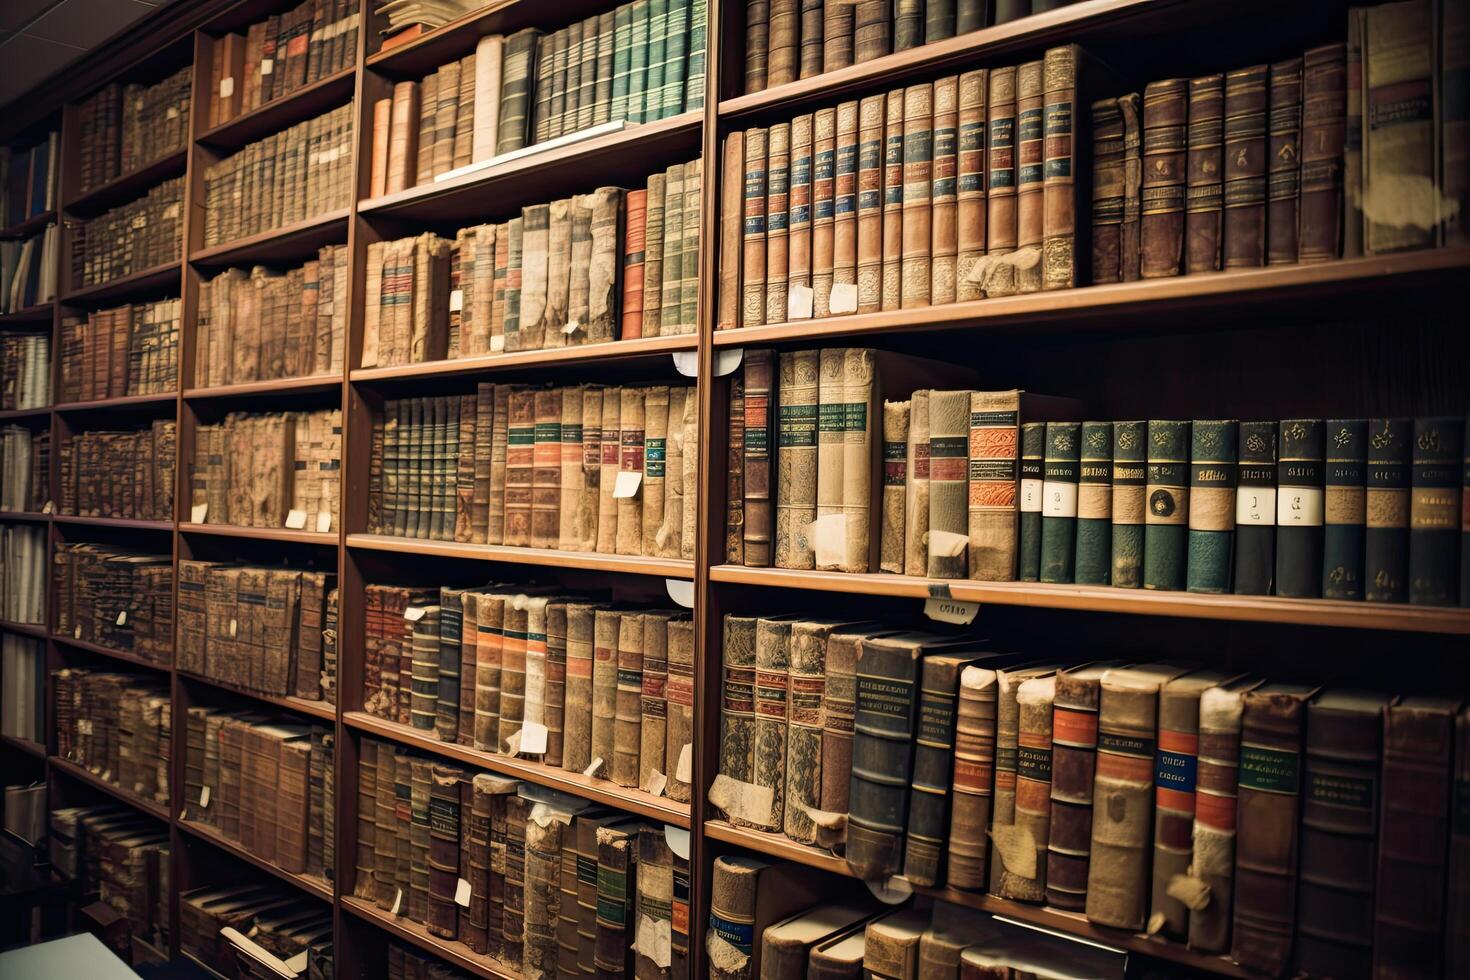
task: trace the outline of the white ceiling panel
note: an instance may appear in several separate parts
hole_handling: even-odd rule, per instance
[[[148,4],[130,0],[64,0],[25,28],[24,35],[79,46],[90,49],[109,38],[155,8]]]

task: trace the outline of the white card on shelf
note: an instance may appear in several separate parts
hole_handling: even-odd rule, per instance
[[[788,304],[787,317],[791,320],[812,318],[814,305],[814,292],[811,287],[800,284],[790,284],[788,292]]]
[[[641,483],[643,473],[635,471],[620,471],[617,476],[612,497],[619,499],[631,498],[635,496]]]
[[[321,512],[317,514],[316,527],[317,533],[328,533],[331,528],[332,516],[330,512]]]
[[[285,521],[285,527],[288,529],[300,530],[306,527],[307,516],[305,510],[293,509],[289,511]]]
[[[235,81],[232,75],[220,79],[219,90],[220,98],[227,99],[233,95],[235,87]]]
[[[717,351],[712,373],[718,377],[729,375],[740,366],[743,360],[743,349],[739,348],[731,349],[727,348]]]
[[[525,722],[523,726],[519,752],[525,754],[540,755],[546,752],[548,737],[548,730],[545,725],[533,722]]]
[[[696,351],[674,351],[671,356],[676,370],[680,375],[692,378],[697,377],[698,356]]]
[[[603,764],[603,760],[600,756],[593,759],[589,765],[583,771],[583,775],[594,778],[598,770]]]
[[[686,743],[681,750],[675,772],[675,778],[682,783],[692,783],[692,743]]]
[[[857,309],[857,289],[855,283],[834,283],[831,288],[829,303],[829,310],[832,315],[855,313]]]
[[[208,502],[191,506],[191,523],[203,523],[208,513]]]

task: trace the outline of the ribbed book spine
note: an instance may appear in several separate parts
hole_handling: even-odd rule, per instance
[[[726,616],[723,627],[719,773],[739,782],[752,783],[754,775],[756,654],[757,620],[752,617]]]
[[[1145,90],[1143,100],[1143,155],[1141,247],[1141,274],[1144,279],[1180,275],[1183,244],[1185,197],[1186,127],[1188,108],[1187,81],[1182,78],[1149,83]]]
[[[766,170],[765,241],[766,257],[764,323],[786,322],[788,302],[789,209],[790,123],[778,123],[769,127]]]
[[[778,382],[779,398],[777,433],[778,438],[775,567],[808,569],[813,567],[814,555],[808,527],[816,519],[818,391],[819,351],[810,350],[779,354]]]
[[[996,672],[971,665],[961,672],[956,711],[953,770],[953,804],[949,836],[947,882],[949,886],[964,889],[984,889],[987,883],[988,833],[993,795],[996,745]]]
[[[981,298],[978,287],[970,281],[971,273],[985,252],[986,184],[985,157],[987,70],[968,71],[959,76],[957,92],[956,215],[956,300],[963,301]]]
[[[1229,593],[1235,525],[1237,466],[1236,436],[1240,425],[1235,420],[1214,421],[1197,420],[1192,424],[1186,585],[1189,592]]]
[[[1123,204],[1119,251],[1120,269],[1120,281],[1137,281],[1141,275],[1141,241],[1142,123],[1141,100],[1137,92],[1118,97],[1117,103],[1122,120],[1123,140],[1122,158],[1123,188]]]
[[[905,486],[907,445],[911,402],[885,402],[883,408],[882,485],[882,514],[880,548],[880,571],[902,574],[904,565],[905,537]]]
[[[1148,423],[1147,477],[1146,491],[1147,507],[1144,538],[1143,585],[1144,589],[1181,590],[1186,584],[1187,550],[1188,540],[1187,529],[1190,506],[1188,476],[1191,423],[1166,420],[1155,420]]]
[[[882,880],[901,871],[906,825],[920,664],[919,649],[900,638],[891,643],[866,640],[860,645],[856,667],[857,689],[846,860],[854,875],[868,881]]]
[[[1223,198],[1224,206],[1223,267],[1227,269],[1265,265],[1266,252],[1267,142],[1268,66],[1259,65],[1227,72],[1225,79]]]
[[[1040,581],[1052,583],[1069,583],[1074,580],[1079,496],[1081,424],[1074,422],[1051,422],[1046,424],[1046,441],[1043,468]]]
[[[1309,49],[1303,60],[1299,221],[1300,225],[1299,260],[1304,263],[1327,261],[1338,258],[1341,253],[1343,221],[1344,155],[1348,105],[1346,47],[1340,42]]]
[[[859,104],[855,101],[839,103],[836,113],[834,168],[833,268],[832,295],[829,301],[829,312],[834,314],[855,312],[856,308],[857,258],[857,211],[858,127]]]
[[[1275,573],[1277,595],[1301,598],[1312,598],[1321,596],[1323,550],[1325,435],[1322,420],[1301,419],[1281,421],[1278,453],[1279,467],[1276,507],[1277,531]]]
[[[1015,251],[1017,243],[1016,101],[1017,89],[1016,69],[1012,67],[991,69],[989,97],[987,108],[987,180],[986,255],[1002,255]]]
[[[1019,517],[1019,580],[1036,582],[1040,580],[1042,540],[1041,536],[1044,493],[1044,472],[1046,445],[1046,422],[1023,422],[1020,427],[1020,488],[1018,501]]]
[[[767,86],[769,60],[771,0],[753,0],[746,4],[745,33],[745,93],[763,91]]]
[[[1077,197],[1075,179],[1077,165],[1075,108],[1077,97],[1079,53],[1075,46],[1070,45],[1047,50],[1043,61],[1043,149],[1044,153],[1043,198],[1042,289],[1072,288],[1077,282],[1075,256]]]
[[[929,395],[929,432],[930,501],[927,537],[927,576],[939,578],[964,578],[968,568],[968,542],[967,519],[969,426],[971,393],[967,391],[932,391]]]
[[[1113,430],[1110,422],[1083,422],[1080,428],[1080,453],[1078,483],[1076,542],[1074,580],[1079,584],[1110,584]]]
[[[1363,419],[1328,419],[1325,424],[1327,434],[1324,509],[1324,560],[1322,572],[1322,594],[1324,598],[1362,600],[1364,596],[1366,513],[1366,478],[1368,443],[1368,421]]]
[[[744,132],[744,147],[745,151],[742,286],[743,296],[741,326],[757,326],[765,323],[766,301],[766,268],[767,143],[768,131],[761,129],[751,129]]]
[[[859,105],[859,139],[858,146],[856,243],[857,259],[857,313],[873,312],[882,309],[883,249],[883,204],[882,199],[885,98],[880,94],[864,98]]]
[[[902,307],[903,202],[904,156],[904,89],[897,89],[886,93],[885,104],[882,191],[882,264],[881,309],[896,310]]]
[[[1220,266],[1222,211],[1222,188],[1221,181],[1223,137],[1224,75],[1216,74],[1191,79],[1189,83],[1186,166],[1185,271],[1190,274],[1218,270]]]
[[[1093,168],[1091,209],[1092,227],[1091,254],[1091,275],[1094,285],[1120,281],[1122,272],[1121,240],[1125,195],[1124,124],[1119,99],[1109,98],[1094,102],[1091,107]]]
[[[1268,139],[1267,216],[1267,264],[1295,264],[1299,254],[1299,215],[1303,61],[1300,56],[1272,64],[1270,68]]]
[[[1236,514],[1234,594],[1271,595],[1275,581],[1278,428],[1276,422],[1242,422],[1239,427],[1238,440],[1239,463]]]
[[[937,79],[933,88],[934,107],[932,157],[932,193],[931,302],[935,305],[954,302],[956,298],[956,268],[958,245],[957,211],[958,135],[958,76]]]
[[[834,251],[836,110],[831,107],[815,111],[813,126],[813,169],[812,272],[813,304],[814,316],[823,317],[830,314]]]
[[[1364,550],[1364,599],[1377,602],[1406,602],[1408,595],[1408,534],[1411,449],[1414,421],[1407,418],[1383,418],[1369,420],[1365,477],[1366,486]]]
[[[770,791],[771,803],[767,818],[756,826],[765,831],[778,831],[784,826],[786,770],[787,766],[791,641],[792,621],[780,618],[761,619],[757,622],[756,632],[755,715],[752,783]]]
[[[1111,584],[1116,587],[1141,588],[1143,580],[1144,542],[1147,507],[1147,421],[1113,422],[1113,453],[1111,559]]]
[[[1459,536],[1462,450],[1464,437],[1463,420],[1459,418],[1416,418],[1409,505],[1409,600],[1410,604],[1449,606],[1459,601],[1459,583],[1457,574],[1466,575],[1470,570],[1458,569]]]
[[[1018,66],[1016,78],[1016,208],[1018,257],[1014,267],[1014,283],[999,284],[1001,293],[1038,291],[1041,287],[1044,208],[1044,137],[1043,124],[1044,96],[1043,65],[1041,61],[1031,61]]]
[[[962,656],[937,655],[925,658],[922,665],[909,823],[903,867],[906,878],[914,884],[932,887],[942,883],[949,816],[949,791],[952,773],[958,686],[967,662]]]
[[[786,308],[782,312],[781,320],[809,318],[812,311],[812,244],[813,115],[796,116],[791,123],[791,148],[788,199],[788,296]]]
[[[772,558],[771,467],[771,430],[774,375],[771,350],[747,351],[744,358],[744,429],[743,433],[744,545],[745,565],[752,567],[769,567]]]

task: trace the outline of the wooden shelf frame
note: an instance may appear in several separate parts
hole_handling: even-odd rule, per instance
[[[548,549],[449,542],[387,535],[349,534],[346,539],[346,547],[366,550],[539,566],[548,568],[587,569],[610,573],[659,576],[667,578],[693,579],[696,566],[692,560],[616,555],[591,552],[566,552]]]
[[[336,706],[324,700],[313,700],[292,695],[274,695],[231,684],[191,671],[178,668],[174,673],[184,681],[222,692],[234,697],[248,699],[308,716],[317,720],[334,723],[337,715]]]
[[[41,213],[13,224],[0,230],[0,240],[10,240],[27,238],[44,229],[47,224],[56,222],[57,217],[55,209],[49,209]]]
[[[182,831],[199,840],[204,841],[242,861],[248,863],[322,901],[331,903],[335,892],[328,881],[301,873],[290,872],[258,856],[210,825],[182,817],[174,822]]]
[[[52,771],[65,774],[165,823],[170,823],[168,808],[165,804],[141,797],[75,763],[52,754],[47,760]]]
[[[74,216],[92,218],[122,204],[128,203],[145,195],[152,187],[185,174],[187,161],[187,148],[180,148],[146,163],[132,171],[118,176],[91,189],[64,203],[64,210]]]
[[[172,673],[172,661],[160,662],[150,660],[138,654],[82,640],[78,638],[54,632],[47,635],[54,647],[71,648],[149,670],[167,673]]]

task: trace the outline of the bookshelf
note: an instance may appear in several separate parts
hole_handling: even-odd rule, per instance
[[[533,148],[458,177],[368,198],[372,103],[405,81],[473,51],[481,35],[560,26],[614,6],[607,0],[499,0],[408,43],[378,51],[376,0],[359,0],[362,27],[352,65],[210,128],[203,114],[212,39],[292,6],[282,0],[188,0],[90,55],[0,126],[6,139],[49,125],[61,128],[59,208],[0,231],[0,238],[22,237],[64,217],[88,218],[136,199],[165,179],[184,178],[183,240],[177,257],[112,281],[74,288],[62,246],[58,251],[58,301],[0,316],[0,330],[52,327],[53,391],[59,391],[61,318],[130,302],[179,297],[183,309],[177,390],[0,413],[0,421],[51,428],[53,443],[71,431],[160,418],[177,422],[175,519],[164,521],[0,513],[0,520],[45,525],[51,546],[90,539],[189,558],[307,563],[334,571],[341,591],[337,703],[261,694],[54,632],[55,610],[43,626],[0,623],[0,628],[44,640],[47,669],[94,664],[168,677],[175,720],[196,702],[280,711],[335,726],[336,885],[282,871],[170,807],[140,799],[57,755],[54,732],[43,746],[6,739],[4,746],[44,762],[59,800],[83,786],[168,823],[173,847],[173,920],[180,890],[208,882],[215,865],[200,853],[221,852],[334,906],[339,976],[374,975],[373,945],[345,942],[359,932],[406,941],[482,978],[514,977],[514,970],[351,895],[357,816],[356,750],[365,736],[551,788],[691,832],[690,957],[701,976],[712,858],[731,851],[758,853],[847,877],[846,862],[825,852],[716,820],[704,797],[718,769],[722,617],[727,613],[865,610],[914,615],[935,584],[930,578],[749,568],[724,563],[727,389],[717,358],[746,348],[863,345],[982,363],[993,386],[1077,391],[1102,418],[1167,417],[1410,414],[1470,408],[1457,292],[1470,268],[1470,248],[1460,247],[1106,285],[716,331],[722,142],[728,133],[975,66],[1009,65],[1061,42],[1138,55],[1120,91],[1195,68],[1173,40],[1211,31],[1224,55],[1212,71],[1299,51],[1307,38],[1333,36],[1347,3],[1282,6],[1259,0],[1089,0],[749,94],[743,93],[743,4],[709,0],[706,107],[561,146]],[[696,699],[692,805],[531,762],[444,742],[361,711],[365,582],[449,583],[452,575],[605,587],[669,606],[660,578],[688,584],[694,594]],[[366,501],[371,416],[382,399],[460,390],[476,381],[676,380],[674,356],[694,356],[699,414],[698,534],[694,561],[449,542],[366,534]],[[444,233],[607,182],[635,186],[650,173],[702,153],[706,165],[701,202],[698,332],[387,367],[360,368],[368,245],[424,231]],[[1462,687],[1467,674],[1456,647],[1470,631],[1470,610],[1076,586],[945,580],[949,596],[981,604],[981,618],[1058,643],[1131,645],[1162,657],[1177,647],[1247,667],[1269,657],[1303,670],[1335,655],[1368,664],[1384,648],[1441,667]],[[348,264],[347,362],[329,374],[207,387],[193,384],[201,284],[227,267],[301,264],[325,244],[346,245]],[[191,523],[187,476],[196,426],[233,410],[273,411],[282,405],[343,410],[341,515],[329,532]],[[204,246],[204,169],[250,143],[343,105],[354,105],[352,205],[210,247]],[[188,63],[196,69],[186,147],[80,193],[76,104],[107,81],[161,78]],[[1095,927],[1074,914],[949,889],[923,889],[924,894],[1213,976],[1248,976],[1233,962],[1139,935]],[[1180,381],[1154,384],[1150,373],[1158,363],[1180,364]],[[170,784],[184,785],[183,752],[173,752]],[[1270,12],[1274,37],[1255,37],[1251,27]],[[1256,657],[1234,648],[1276,636]],[[1329,345],[1336,319],[1357,325]],[[59,484],[60,461],[52,449],[51,485]]]

